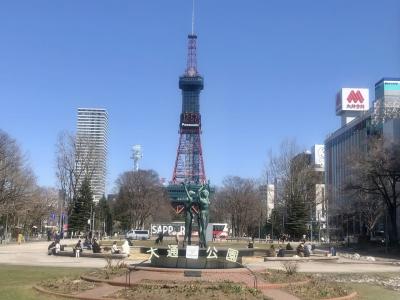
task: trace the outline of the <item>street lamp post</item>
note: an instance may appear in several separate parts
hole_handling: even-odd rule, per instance
[[[274,236],[274,214],[271,214],[271,238],[273,242]]]
[[[310,203],[310,241],[312,244],[313,240],[313,217],[312,206]]]

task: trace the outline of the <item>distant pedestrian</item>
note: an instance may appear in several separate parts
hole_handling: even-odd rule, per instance
[[[21,243],[24,239],[23,235],[21,234],[23,233],[18,233],[17,240],[17,242],[20,246]]]
[[[76,258],[79,258],[80,257],[80,253],[82,250],[82,246],[81,241],[80,239],[76,245],[75,245],[74,249]]]

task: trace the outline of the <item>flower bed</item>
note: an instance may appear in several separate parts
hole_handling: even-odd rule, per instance
[[[51,279],[41,282],[38,286],[52,292],[63,294],[77,294],[81,292],[95,288],[96,284],[92,282],[85,281],[80,279],[66,278],[61,278],[57,279]]]
[[[225,300],[232,299],[237,300],[242,299],[251,300],[266,299],[264,295],[258,290],[246,287],[242,285],[230,282],[224,282],[217,284],[210,284],[210,282],[205,282],[195,281],[183,283],[163,281],[150,281],[146,280],[143,284],[119,291],[114,296],[119,298],[134,299],[174,299],[178,300],[191,299],[197,300],[208,299],[221,299]]]

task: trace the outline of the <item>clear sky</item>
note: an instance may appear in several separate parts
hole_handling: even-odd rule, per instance
[[[145,152],[140,168],[157,170],[161,177],[171,178],[176,154],[181,97],[177,79],[185,69],[187,36],[191,27],[191,0],[64,0],[0,1],[0,127],[16,139],[28,157],[41,185],[55,185],[55,145],[58,133],[63,130],[76,131],[77,107],[103,107],[109,111],[109,126],[108,192],[112,189],[118,174],[132,168],[131,151],[132,144],[142,144]],[[201,109],[203,124],[202,140],[207,178],[218,185],[226,175],[260,178],[264,169],[269,149],[277,149],[282,139],[294,137],[305,149],[316,143],[323,143],[327,134],[338,128],[340,121],[334,112],[335,94],[342,87],[372,87],[383,76],[400,77],[400,1],[396,0],[275,0],[196,0],[196,31],[198,35],[198,66],[206,82],[201,97]]]

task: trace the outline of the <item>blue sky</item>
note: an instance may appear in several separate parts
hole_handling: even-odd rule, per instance
[[[109,114],[109,134],[108,187],[110,192],[118,175],[131,168],[130,149],[133,144],[143,144],[144,152],[141,169],[153,168],[169,181],[172,174],[178,140],[178,123],[181,105],[178,77],[184,72],[186,61],[186,39],[191,27],[191,0],[120,0],[20,1],[0,1],[0,127],[16,139],[28,157],[41,185],[55,186],[54,151],[58,133],[63,130],[75,131],[77,107],[105,107]],[[400,77],[400,0],[302,0],[273,1],[261,0],[197,0],[196,31],[198,35],[198,66],[205,79],[205,88],[201,96],[201,109],[203,124],[202,140],[207,178],[218,185],[226,175],[260,178],[264,170],[269,149],[277,149],[282,139],[294,137],[305,149],[316,143],[322,143],[328,133],[338,128],[340,121],[334,112],[335,94],[342,87],[372,87],[383,76]]]

